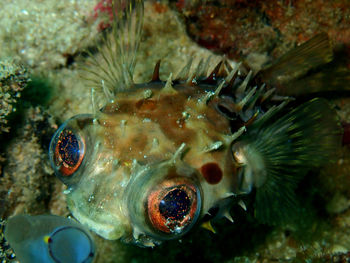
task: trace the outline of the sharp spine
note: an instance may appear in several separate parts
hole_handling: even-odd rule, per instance
[[[159,74],[161,60],[158,60],[155,66],[152,78],[151,82],[152,81],[160,81]]]
[[[238,88],[236,92],[239,94],[244,94],[244,93],[249,82],[253,73],[254,72],[250,70],[248,74],[244,80]]]
[[[201,224],[202,229],[203,228],[215,234],[216,234],[216,232],[212,225],[211,226],[211,222],[209,221],[207,221]]]
[[[218,97],[221,91],[224,86],[225,82],[226,84],[225,80],[222,80],[220,84],[215,91],[214,96],[214,97]]]
[[[226,198],[234,197],[237,195],[235,193],[231,192],[227,192],[224,194],[223,195],[221,198],[225,199]]]
[[[236,75],[242,63],[243,62],[240,62],[236,64],[234,68],[225,79],[226,83],[228,83],[228,86],[232,87],[234,82],[236,78]]]
[[[241,111],[243,108],[248,102],[256,91],[257,89],[256,85],[255,87],[251,89],[249,93],[237,104],[237,111]]]
[[[240,200],[238,203],[239,206],[242,207],[243,210],[246,211],[247,211],[247,208],[243,200]]]
[[[246,121],[244,125],[247,127],[253,123],[256,119],[260,112],[258,109],[251,118],[247,121]]]
[[[171,160],[174,164],[177,160],[181,160],[182,158],[182,154],[186,151],[187,147],[186,148],[186,143],[182,143],[176,151],[173,156]]]
[[[186,64],[176,75],[176,79],[185,79],[190,78],[190,74],[189,73],[192,65],[193,59],[192,57],[191,57]]]
[[[221,60],[212,71],[206,79],[205,81],[214,81],[216,79],[221,67],[223,63],[223,60]]]
[[[208,91],[204,94],[206,95],[204,95],[198,99],[198,104],[201,105],[207,105],[207,104],[215,94],[215,93],[211,91]]]
[[[263,92],[264,88],[265,88],[265,84],[263,84],[257,91],[253,96],[250,102],[248,108],[247,106],[247,110],[250,110],[254,108],[256,102],[259,98]]]
[[[218,141],[214,142],[206,147],[205,146],[204,152],[209,152],[214,151],[219,149],[223,144],[221,141]]]
[[[226,211],[223,213],[223,217],[224,217],[230,221],[232,223],[234,223],[234,221],[232,217],[229,212],[230,211]]]
[[[225,144],[228,146],[239,137],[246,131],[246,127],[244,126],[242,126],[239,130],[234,133],[226,138],[226,140]]]
[[[173,94],[178,92],[173,88],[172,83],[172,73],[170,73],[170,74],[166,82],[166,83],[161,92],[164,93],[169,94]]]
[[[272,94],[276,91],[276,88],[272,88],[268,90],[263,94],[263,96],[261,98],[261,103],[265,101],[269,98],[270,98]],[[265,88],[265,83],[264,86]]]

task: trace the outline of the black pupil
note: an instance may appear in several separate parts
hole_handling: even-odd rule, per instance
[[[60,139],[58,143],[58,151],[61,158],[63,162],[72,167],[73,167],[78,163],[80,155],[79,143],[77,138],[73,133],[72,131],[68,130],[63,130],[60,136]]]
[[[183,217],[187,215],[191,207],[191,202],[187,194],[184,190],[180,189],[175,189],[171,191],[160,201],[159,206],[159,210],[162,216],[166,218],[166,219],[179,220],[183,219]]]

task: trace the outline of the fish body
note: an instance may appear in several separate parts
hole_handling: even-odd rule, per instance
[[[64,123],[54,135],[50,145],[50,159],[56,174],[68,187],[67,194],[68,207],[76,219],[106,239],[122,239],[127,242],[133,242],[141,246],[153,246],[167,240],[181,237],[215,208],[217,218],[225,216],[231,220],[229,210],[233,203],[239,203],[244,206],[240,198],[256,189],[256,215],[265,223],[281,221],[289,217],[295,202],[294,190],[298,181],[309,170],[319,166],[328,160],[340,142],[340,130],[334,112],[324,99],[315,99],[289,110],[285,110],[290,97],[276,97],[274,87],[266,86],[260,79],[264,74],[257,75],[251,71],[246,74],[240,73],[240,64],[233,64],[223,59],[213,70],[209,70],[210,60],[193,65],[191,59],[174,79],[171,74],[165,82],[159,78],[159,62],[155,67],[152,79],[149,83],[135,84],[132,79],[136,53],[142,31],[143,1],[113,1],[112,7],[116,14],[110,38],[106,39],[105,46],[100,48],[101,60],[92,59],[92,68],[87,69],[93,86],[104,94],[105,102],[100,108],[96,106],[97,97],[93,96],[92,104],[95,111],[91,114],[77,115]],[[272,73],[266,69],[265,74],[272,79]],[[192,66],[196,68],[195,73],[189,73]]]
[[[207,213],[217,202],[233,195],[236,187],[234,174],[237,168],[230,147],[235,136],[231,131],[230,122],[218,109],[218,102],[215,93],[196,86],[181,84],[173,85],[168,82],[156,81],[139,85],[127,91],[118,93],[118,100],[107,104],[96,116],[88,115],[79,115],[68,121],[57,132],[52,142],[51,155],[52,161],[63,179],[70,176],[65,166],[79,163],[79,168],[74,176],[80,180],[73,182],[71,191],[68,195],[68,205],[75,217],[84,224],[90,225],[98,233],[108,239],[117,239],[130,233],[131,225],[142,233],[142,229],[147,229],[149,223],[156,228],[155,234],[150,229],[145,231],[163,239],[172,238],[185,232],[197,219]],[[157,218],[167,213],[159,211],[160,202],[174,191],[181,196],[173,205],[171,201],[164,205],[181,207],[189,218],[185,220],[174,220],[178,216],[172,215],[162,221]],[[66,148],[67,140],[79,142],[71,149]],[[149,222],[138,222],[144,215],[146,207]],[[80,163],[80,155],[85,155]],[[78,149],[78,156],[73,156]],[[141,204],[134,207],[134,203]],[[94,218],[93,224],[90,217]]]

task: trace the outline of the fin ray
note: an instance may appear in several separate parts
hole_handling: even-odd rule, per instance
[[[89,58],[87,64],[82,67],[84,73],[81,78],[88,80],[88,82],[94,86],[99,93],[103,93],[103,89],[108,90],[109,93],[115,95],[118,91],[125,90],[133,86],[133,75],[136,62],[136,53],[139,47],[142,30],[144,6],[142,0],[112,0],[110,6],[112,13],[112,32],[108,33],[104,36],[101,43],[96,43],[98,54],[94,55],[88,52]],[[106,87],[101,87],[102,80]]]
[[[233,152],[237,159],[244,160],[242,173],[247,182],[253,184],[256,188],[256,196],[255,211],[257,219],[263,223],[276,224],[285,222],[293,218],[296,214],[296,199],[294,191],[299,181],[310,168],[321,166],[325,161],[329,161],[336,150],[341,144],[341,129],[334,112],[325,100],[316,98],[300,106],[280,118],[277,114],[279,110],[275,110],[269,115],[254,122],[233,147]]]

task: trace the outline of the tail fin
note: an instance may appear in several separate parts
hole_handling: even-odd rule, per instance
[[[241,178],[243,190],[249,190],[252,186],[256,187],[255,215],[261,223],[277,224],[289,221],[296,214],[296,197],[294,191],[299,180],[311,169],[322,165],[330,161],[336,150],[341,144],[341,129],[335,113],[324,99],[313,99],[279,118],[276,118],[280,111],[276,108],[251,125],[246,134],[242,136],[237,144],[233,145],[233,151],[236,159],[243,160],[242,179]]]

